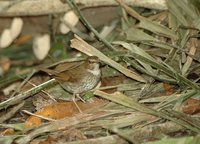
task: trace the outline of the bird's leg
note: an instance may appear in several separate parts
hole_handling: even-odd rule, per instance
[[[80,97],[79,94],[77,94],[73,93],[73,97],[72,100],[80,113],[84,113],[82,111],[76,102],[76,96]]]
[[[85,103],[86,101],[82,98],[81,97],[79,94],[76,94],[76,97],[80,99],[81,101]]]

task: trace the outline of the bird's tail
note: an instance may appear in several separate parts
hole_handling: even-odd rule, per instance
[[[53,75],[57,74],[57,72],[53,70],[45,68],[39,68],[38,70],[42,71],[49,74],[49,75]]]

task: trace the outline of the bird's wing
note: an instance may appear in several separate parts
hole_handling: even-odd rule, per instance
[[[57,66],[56,67],[54,70],[59,73],[72,69],[73,69],[82,64],[84,62],[82,61],[76,61],[78,62],[66,63],[62,63]]]
[[[59,64],[54,70],[48,69],[40,69],[40,70],[45,72],[52,76],[54,78],[59,81],[63,81],[76,82],[80,80],[80,75],[82,74],[78,75],[76,74],[77,70],[77,67],[82,64],[83,64],[83,61],[79,62],[81,61],[74,63],[67,63]]]
[[[56,73],[56,71],[49,69],[45,68],[41,68],[38,70],[48,73],[50,75],[55,75]]]
[[[54,78],[59,81],[68,81],[70,78],[70,76],[65,74],[66,73],[61,72],[63,73],[59,73],[55,75],[53,75],[53,79]]]
[[[53,75],[54,78],[59,81],[65,81],[68,82],[66,81],[71,82],[73,83],[74,82],[78,82],[80,79],[80,75],[76,75],[76,70],[73,69],[73,70],[68,71],[70,70],[64,71],[55,75]]]

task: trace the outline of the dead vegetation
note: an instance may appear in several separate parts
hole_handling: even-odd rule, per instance
[[[80,9],[81,5],[77,5],[73,0],[68,0],[63,4],[68,6],[73,10],[68,13],[69,18],[65,19],[62,14],[49,14],[48,16],[26,17],[16,18],[16,24],[12,22],[12,26],[1,27],[0,48],[0,111],[0,143],[5,144],[17,143],[21,144],[30,143],[34,144],[67,143],[71,144],[88,143],[94,144],[103,143],[118,143],[122,144],[131,143],[199,143],[200,121],[199,116],[200,106],[199,65],[200,43],[199,36],[200,32],[199,0],[170,0],[166,1],[167,10],[162,10],[132,6],[122,0],[116,0],[118,6],[108,8],[105,14],[105,9],[99,12],[97,8]],[[75,102],[84,113],[80,113],[76,106],[72,101],[72,95],[63,89],[53,78],[38,70],[42,68],[52,68],[63,63],[65,69],[88,56],[97,56],[101,61],[102,81],[100,87],[87,92],[82,95],[83,100]],[[0,21],[10,22],[9,18],[1,18]],[[60,23],[64,29],[59,33]],[[71,18],[76,20],[70,22]],[[37,22],[37,18],[42,21]]]

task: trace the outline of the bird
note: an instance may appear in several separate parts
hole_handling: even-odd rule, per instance
[[[77,62],[73,65],[67,68],[65,64],[61,64],[57,66],[54,70],[49,69],[45,69],[45,68],[39,70],[46,72],[60,84],[62,88],[69,92],[73,94],[73,101],[75,102],[76,97],[77,97],[81,96],[79,95],[90,90],[94,88],[100,83],[101,79],[100,61],[98,57],[94,56],[89,56],[87,59],[79,62]],[[79,111],[81,110],[78,107]]]

